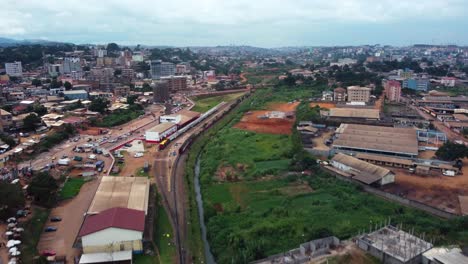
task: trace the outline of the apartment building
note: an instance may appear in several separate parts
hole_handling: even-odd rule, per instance
[[[22,65],[21,61],[14,61],[16,62],[9,63],[5,63],[5,70],[7,75],[15,77],[22,77]]]
[[[370,98],[371,90],[371,88],[365,87],[355,86],[351,86],[347,88],[348,103],[349,102],[369,102]]]
[[[170,91],[175,91],[186,90],[187,88],[187,80],[186,76],[170,76],[166,77],[161,77],[161,80],[167,81],[167,85],[168,85]]]
[[[164,62],[160,60],[155,60],[150,62],[150,72],[153,80],[154,79],[159,79],[162,77],[174,75],[176,72],[175,64],[168,62]]]
[[[400,102],[401,98],[401,84],[399,81],[393,80],[390,80],[386,81],[384,86],[385,90],[385,95],[388,101],[395,102]]]
[[[339,88],[334,89],[333,93],[333,97],[334,101],[339,102],[345,102],[346,100],[346,90],[343,88],[339,87]]]

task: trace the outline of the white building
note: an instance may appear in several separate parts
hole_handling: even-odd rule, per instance
[[[81,65],[80,58],[70,57],[65,57],[63,63],[63,73],[67,73],[66,74],[74,72],[81,72]]]
[[[9,63],[5,63],[5,66],[6,74],[10,76],[17,77],[21,77],[22,75],[22,63],[19,61],[14,61],[16,62]]]
[[[454,77],[443,77],[441,80],[441,84],[448,87],[454,87],[456,83],[456,80],[458,80]]]
[[[145,138],[146,142],[153,143],[158,143],[163,140],[163,139],[176,132],[177,130],[177,125],[173,123],[167,123],[162,123],[157,125],[149,130],[148,129],[145,133]]]
[[[63,65],[61,64],[50,64],[52,65],[48,65],[48,72],[50,76],[55,77],[63,73]]]
[[[166,116],[160,116],[160,123],[171,123],[178,124],[181,120],[181,115],[168,115]]]

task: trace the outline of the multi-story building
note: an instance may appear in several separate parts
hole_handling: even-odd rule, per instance
[[[183,74],[188,72],[188,68],[187,65],[183,64],[177,64],[176,67],[176,74]]]
[[[137,62],[143,62],[144,58],[143,54],[140,52],[134,52],[132,56],[132,61]]]
[[[167,81],[161,80],[159,81],[157,81],[154,83],[155,85],[153,89],[154,102],[161,103],[167,102],[170,98],[169,93],[169,87],[167,83]]]
[[[151,61],[150,68],[152,79],[159,79],[162,77],[174,75],[176,71],[175,66],[175,64],[168,62],[164,62],[160,60],[153,60],[155,61]]]
[[[331,91],[323,91],[322,94],[322,101],[333,101],[333,92]]]
[[[7,130],[12,126],[13,121],[12,114],[7,111],[0,109],[0,122],[2,131]]]
[[[51,77],[56,77],[62,73],[63,73],[63,65],[61,64],[51,64],[49,65],[48,66],[48,72]]]
[[[339,88],[334,89],[333,93],[334,101],[339,102],[345,102],[346,100],[346,90],[344,88],[338,87]]]
[[[355,86],[351,86],[347,88],[347,94],[349,103],[350,102],[369,102],[370,98],[371,90],[371,88],[365,87]]]
[[[107,56],[107,50],[103,49],[98,49],[100,50],[96,50],[95,55],[96,56],[100,58]]]
[[[99,82],[100,88],[104,89],[108,89],[108,90],[112,88],[114,83],[114,69],[110,68],[94,68],[92,69],[91,70],[91,79],[94,81]]]
[[[63,63],[63,73],[67,73],[66,74],[73,72],[73,71],[78,72],[82,70],[81,67],[81,65],[80,58],[72,57],[65,57]]]
[[[130,87],[128,86],[119,86],[114,88],[114,96],[117,97],[125,97],[129,95],[130,93]]]
[[[21,77],[22,75],[22,65],[21,61],[14,61],[16,62],[9,63],[5,63],[5,66],[6,74],[10,76],[17,77]]]
[[[403,88],[406,88],[414,90],[423,91],[427,91],[429,88],[429,80],[424,78],[412,78],[410,79],[405,79],[403,82]]]
[[[174,91],[185,90],[187,89],[187,80],[186,76],[170,76],[166,77],[161,77],[161,80],[167,81],[167,85],[168,85],[170,91]]]
[[[456,80],[458,80],[454,77],[442,77],[441,80],[441,84],[448,87],[454,87],[456,83]]]
[[[133,79],[134,75],[134,70],[130,68],[125,68],[121,69],[121,75],[123,78],[130,79],[130,80]]]
[[[399,76],[404,79],[408,79],[413,77],[414,71],[407,68],[403,69],[405,70],[399,70],[398,73]]]
[[[393,80],[389,80],[387,81],[386,81],[384,86],[385,90],[385,95],[387,99],[388,100],[394,102],[400,102],[401,96],[401,84],[399,81]]]

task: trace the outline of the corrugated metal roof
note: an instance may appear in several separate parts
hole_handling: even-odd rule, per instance
[[[107,209],[95,215],[88,215],[84,221],[81,229],[79,233],[79,237],[87,235],[112,227],[123,229],[133,230],[143,232],[145,223],[145,212],[143,211],[117,207],[115,208]]]
[[[354,178],[367,184],[372,183],[381,179],[390,173],[390,170],[358,159],[341,153],[337,153],[331,160],[343,164],[352,168],[360,173],[355,174]]]
[[[364,153],[358,153],[356,156],[356,158],[360,159],[364,159],[378,161],[392,163],[400,164],[405,165],[409,165],[409,166],[413,165],[413,162],[412,161],[408,159],[404,159],[400,158],[392,157],[387,156],[370,154]]]
[[[380,111],[377,109],[355,108],[334,108],[330,109],[330,117],[338,117],[357,118],[378,119],[380,118]]]

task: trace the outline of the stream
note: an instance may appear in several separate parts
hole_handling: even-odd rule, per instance
[[[203,203],[200,186],[200,159],[201,155],[202,154],[198,155],[195,167],[195,177],[194,181],[196,196],[196,200],[198,208],[199,216],[199,220],[202,234],[202,238],[204,245],[204,251],[205,255],[206,263],[211,264],[216,264],[214,257],[211,252],[209,243],[207,239],[207,231],[204,219]]]

